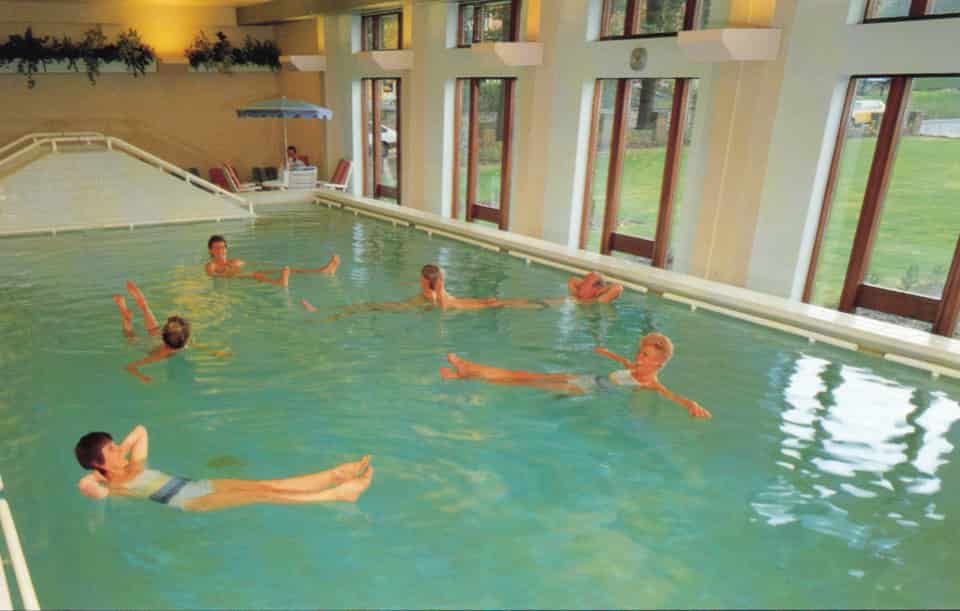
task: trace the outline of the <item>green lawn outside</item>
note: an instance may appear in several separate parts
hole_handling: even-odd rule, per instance
[[[941,138],[908,137],[901,142],[885,201],[867,280],[880,285],[938,296],[942,288],[960,230],[960,141]],[[812,303],[836,308],[842,287],[876,139],[872,138],[848,139],[841,162],[839,179],[817,271]]]
[[[948,270],[960,227],[960,140],[911,136],[900,142],[867,280],[885,286],[939,296]],[[827,307],[837,307],[876,140],[872,138],[852,138],[847,141],[841,163],[841,172],[820,257],[812,302]],[[626,153],[618,231],[647,238],[654,236],[664,158],[664,149],[630,149]],[[593,202],[586,249],[596,251],[599,247],[609,154],[602,151],[596,156],[592,186]],[[482,164],[477,196],[481,201],[491,198],[498,183],[499,164]],[[682,193],[678,193],[677,206],[682,202]]]

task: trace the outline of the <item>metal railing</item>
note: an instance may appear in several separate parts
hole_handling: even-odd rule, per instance
[[[0,148],[0,160],[8,152],[27,142],[33,143],[39,140],[60,137],[82,137],[86,136],[93,137],[104,137],[103,133],[91,131],[80,131],[76,132],[40,132],[27,134],[1,147]]]
[[[9,151],[14,151],[5,157],[0,157],[0,167],[24,156],[34,150],[49,145],[53,152],[57,152],[59,144],[86,144],[103,143],[107,150],[117,150],[179,178],[191,185],[215,195],[227,198],[254,214],[252,202],[220,187],[144,150],[116,137],[106,136],[98,132],[51,132],[28,134],[0,148],[0,156]]]
[[[6,499],[0,496],[0,527],[9,555],[23,609],[32,611],[40,608],[28,567],[9,505]],[[13,609],[12,597],[3,567],[4,561],[0,556],[0,609]],[[4,492],[2,479],[0,479],[0,495]]]

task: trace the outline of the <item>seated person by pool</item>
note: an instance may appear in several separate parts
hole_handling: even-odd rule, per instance
[[[633,361],[602,348],[595,348],[595,352],[612,359],[623,365],[625,369],[616,371],[606,376],[560,373],[548,374],[498,368],[474,363],[449,352],[447,358],[453,368],[444,367],[439,370],[444,379],[469,379],[505,385],[528,386],[545,390],[576,395],[586,394],[598,388],[611,388],[619,386],[640,390],[652,390],[685,408],[691,416],[699,418],[711,418],[710,412],[694,401],[673,393],[659,382],[657,374],[673,355],[673,344],[664,334],[650,333],[641,338],[639,348]]]
[[[327,264],[319,268],[292,268],[285,266],[279,270],[266,270],[256,271],[246,275],[241,272],[245,262],[238,259],[227,259],[227,241],[222,235],[212,235],[208,241],[208,250],[211,259],[205,266],[206,273],[211,276],[218,277],[253,279],[262,282],[285,287],[289,285],[289,277],[291,273],[320,273],[330,275],[335,274],[341,259],[336,254],[332,255]],[[279,272],[279,276],[275,279],[268,276]]]
[[[196,480],[174,476],[146,467],[148,452],[148,434],[145,427],[138,425],[118,444],[106,432],[92,432],[81,437],[75,448],[75,455],[80,465],[92,472],[79,479],[78,486],[82,494],[97,500],[113,495],[148,499],[186,511],[209,511],[258,503],[269,504],[293,504],[339,502],[355,502],[371,483],[373,468],[369,464],[369,456],[323,471],[299,476],[269,480],[214,479]]]
[[[307,167],[307,164],[302,160],[298,154],[296,146],[292,145],[288,145],[286,153],[285,166],[287,170],[296,169],[301,169]]]

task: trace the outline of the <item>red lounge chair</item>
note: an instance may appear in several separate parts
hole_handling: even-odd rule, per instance
[[[225,190],[232,192],[233,190],[228,182],[223,169],[219,168],[210,168],[209,173],[210,181]]]

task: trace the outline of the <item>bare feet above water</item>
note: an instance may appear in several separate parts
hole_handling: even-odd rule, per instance
[[[462,359],[451,352],[447,354],[447,359],[454,368],[442,367],[440,369],[440,374],[443,379],[459,379],[467,377],[469,374],[469,362]]]
[[[320,272],[331,275],[335,274],[340,263],[340,258],[337,254],[333,254],[330,259],[328,263],[320,269]]]
[[[374,471],[374,467],[369,467],[363,475],[349,480],[332,489],[337,495],[337,500],[348,502],[355,502],[360,496],[370,486]]]
[[[362,475],[369,468],[370,455],[364,455],[362,458],[356,461],[344,463],[332,469],[337,480],[344,482]]]

